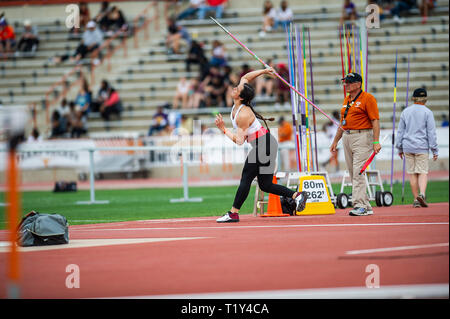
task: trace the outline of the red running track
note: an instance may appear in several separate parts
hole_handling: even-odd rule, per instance
[[[429,208],[413,209],[409,206],[374,208],[374,216],[355,217],[347,216],[347,210],[337,210],[335,215],[263,218],[247,215],[241,216],[241,222],[234,224],[217,224],[212,217],[202,218],[143,221],[71,226],[70,231],[71,244],[52,247],[52,250],[38,250],[33,247],[21,253],[21,297],[26,298],[73,298],[180,295],[213,293],[351,287],[365,287],[367,275],[366,268],[369,264],[378,265],[380,273],[380,286],[431,284],[449,284],[449,203],[431,204]],[[69,248],[77,241],[89,239],[121,239],[176,238],[203,237],[195,239],[126,244],[79,248]],[[66,279],[71,273],[65,271],[69,264],[76,264],[80,271],[80,288],[66,288]],[[0,299],[6,296],[5,278],[7,263],[7,254],[0,248]],[[347,253],[352,251],[406,246],[419,246],[383,251]],[[0,240],[5,241],[8,237],[6,231],[0,231]]]

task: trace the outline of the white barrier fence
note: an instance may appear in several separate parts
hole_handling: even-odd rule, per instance
[[[179,148],[189,149],[187,161],[192,165],[204,163],[210,165],[227,163],[232,164],[243,163],[250,147],[247,143],[239,147],[223,135],[214,133],[197,136],[173,136],[153,138],[126,137],[120,138],[53,140],[49,140],[37,142],[28,142],[20,145],[18,156],[19,166],[21,170],[53,168],[76,168],[79,172],[90,173],[91,160],[88,150],[95,150],[93,159],[97,169],[97,173],[108,172],[130,172],[157,167],[169,167],[180,164]],[[317,133],[319,163],[322,163],[330,157],[329,146],[331,142],[323,132]],[[449,158],[448,142],[449,134],[448,128],[438,128],[439,158]],[[392,152],[391,138],[387,137],[383,145],[383,150],[377,155],[376,160],[391,160]],[[0,152],[0,171],[5,169],[6,157],[5,152]],[[295,144],[291,143],[283,143],[280,148],[295,149]],[[392,135],[392,130],[382,130],[381,139],[386,135]],[[338,160],[344,162],[344,153],[339,151]],[[6,144],[0,142],[0,150],[6,150]],[[272,134],[277,137],[277,129],[272,129]],[[394,150],[394,159],[398,159],[397,150]]]

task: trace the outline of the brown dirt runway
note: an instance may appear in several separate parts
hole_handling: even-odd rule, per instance
[[[21,295],[25,298],[82,298],[203,294],[207,293],[315,289],[320,288],[365,287],[367,275],[366,268],[369,264],[378,265],[380,272],[380,286],[431,284],[449,284],[449,203],[439,203],[424,209],[413,209],[408,206],[374,208],[374,216],[352,217],[347,215],[347,210],[337,210],[335,215],[263,218],[247,215],[241,216],[241,222],[234,224],[217,224],[214,217],[200,218],[144,221],[70,226],[70,245],[52,246],[50,250],[24,249],[21,253]],[[6,289],[7,248],[0,246],[0,298],[4,298]],[[71,274],[65,271],[68,264],[76,264],[80,271],[80,288],[66,288],[66,278]],[[180,240],[135,243],[115,244],[114,239],[137,239],[148,240],[157,238],[184,238]],[[77,243],[96,239],[109,239],[91,247],[76,247]],[[0,231],[0,241],[8,240],[6,231]]]

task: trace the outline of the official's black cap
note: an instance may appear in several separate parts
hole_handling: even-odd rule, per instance
[[[423,88],[420,88],[416,89],[413,93],[413,97],[427,97],[427,91]]]
[[[350,73],[340,80],[345,81],[351,83],[362,82],[362,76],[357,73]]]

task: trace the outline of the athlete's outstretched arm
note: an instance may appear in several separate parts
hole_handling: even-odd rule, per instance
[[[274,76],[274,72],[275,72],[273,68],[266,68],[264,69],[252,71],[247,73],[243,76],[241,78],[239,85],[243,85],[244,83],[248,83],[252,81],[259,76],[263,74],[269,74],[273,76]]]

